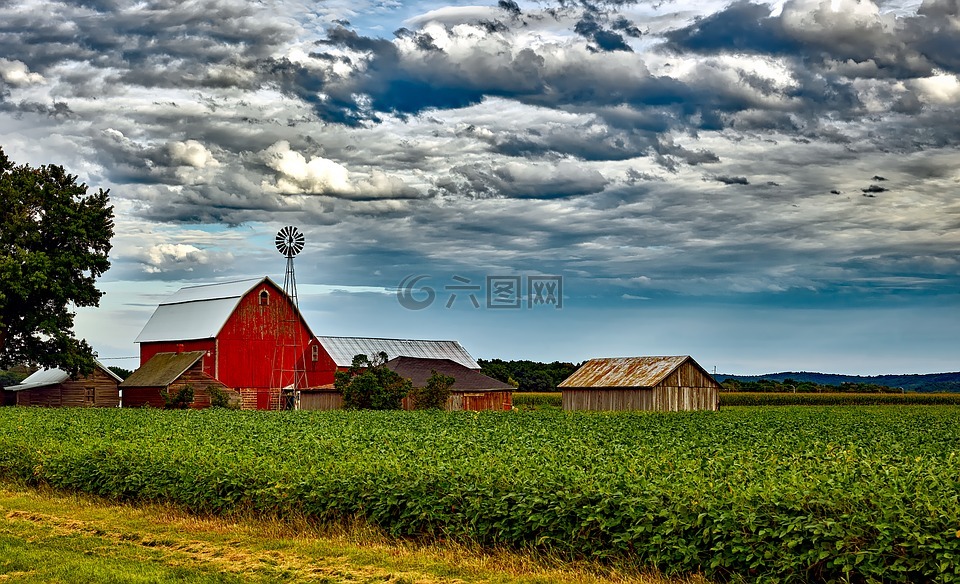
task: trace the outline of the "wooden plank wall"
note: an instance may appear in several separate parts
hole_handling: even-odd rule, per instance
[[[339,392],[331,391],[325,391],[321,392],[300,392],[300,402],[299,406],[301,410],[334,410],[343,408],[343,400],[342,396]]]
[[[508,410],[512,409],[512,391],[491,391],[487,392],[453,392],[448,400],[446,409],[449,411],[454,410],[455,404],[460,406],[455,410],[470,411],[485,411],[489,410],[500,411]]]
[[[675,371],[665,378],[657,385],[663,387],[680,387],[703,388],[715,387],[719,389],[720,385],[708,375],[703,372],[688,359]]]
[[[704,410],[716,411],[718,407],[718,389],[711,387],[665,387],[659,386],[653,389],[653,411],[681,411]]]
[[[717,388],[665,387],[658,387],[654,389],[563,389],[562,394],[563,409],[567,411],[580,410],[607,411],[630,410],[663,411],[718,410],[718,392]]]
[[[562,406],[565,411],[582,410],[604,411],[621,410],[654,410],[653,389],[562,389]]]

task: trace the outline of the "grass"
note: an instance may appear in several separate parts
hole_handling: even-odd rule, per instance
[[[466,583],[478,582],[561,583],[618,583],[671,584],[705,582],[701,579],[668,579],[657,576],[621,572],[591,564],[566,565],[549,558],[499,550],[488,551],[442,542],[428,545],[390,539],[370,528],[359,525],[320,528],[305,521],[199,517],[172,506],[116,504],[99,498],[28,487],[8,482],[0,484],[0,583],[97,582],[165,583],[297,582]]]

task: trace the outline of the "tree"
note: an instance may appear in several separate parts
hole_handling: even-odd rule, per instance
[[[45,367],[58,367],[73,374],[89,374],[94,369],[94,354],[87,342],[74,338],[74,307],[98,306],[102,293],[95,285],[96,281],[110,266],[108,258],[113,234],[113,207],[109,206],[108,190],[88,195],[86,186],[59,166],[45,165],[35,168],[25,165],[14,165],[0,149],[0,367],[21,363],[35,363]]]
[[[340,371],[336,372],[334,386],[343,396],[344,408],[351,409],[397,410],[402,407],[402,399],[412,391],[412,383],[392,370],[386,367],[387,357],[386,353],[380,352],[372,360],[362,353],[354,357],[350,368],[347,372]]]
[[[421,388],[414,388],[411,395],[415,409],[419,410],[428,409],[444,409],[447,401],[451,393],[451,387],[455,382],[455,378],[445,375],[434,370],[432,370],[425,386]]]

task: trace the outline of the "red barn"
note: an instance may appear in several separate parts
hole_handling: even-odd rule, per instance
[[[181,353],[185,351],[200,351],[204,352],[201,371],[240,393],[244,409],[277,409],[280,405],[280,388],[292,385],[294,370],[304,371],[305,375],[298,385],[317,386],[333,382],[332,372],[322,371],[318,365],[321,348],[302,316],[282,289],[268,277],[215,284],[184,287],[161,303],[136,339],[140,346],[140,365],[146,364],[157,353]]]

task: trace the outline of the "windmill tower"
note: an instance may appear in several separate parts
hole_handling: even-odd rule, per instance
[[[277,310],[276,315],[277,344],[275,351],[271,387],[279,389],[279,409],[296,409],[297,404],[298,390],[307,384],[303,360],[304,354],[299,332],[300,319],[294,265],[294,257],[302,251],[305,239],[303,235],[295,226],[285,226],[278,232],[275,241],[278,251],[286,257],[286,267],[283,288],[284,294],[290,299],[293,311]]]

